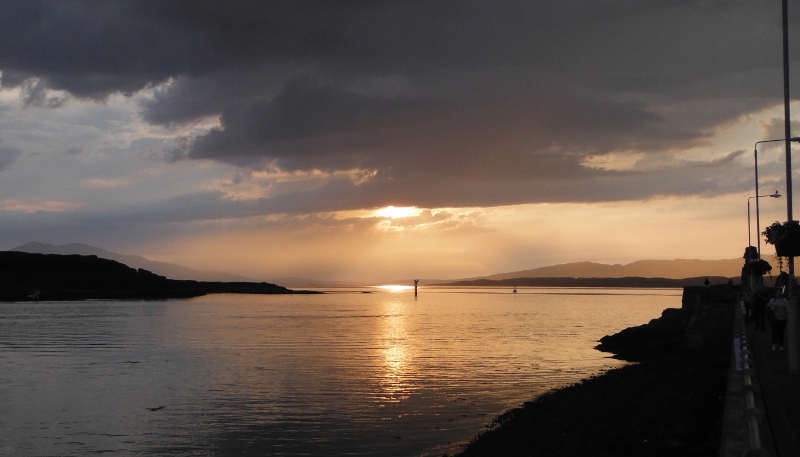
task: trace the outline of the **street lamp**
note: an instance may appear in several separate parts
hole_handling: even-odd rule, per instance
[[[787,1],[783,0],[783,28],[784,50],[784,94],[785,116],[785,139],[762,140],[755,143],[754,148],[755,172],[755,195],[758,196],[758,161],[757,148],[760,143],[784,141],[786,150],[786,183],[787,205],[787,221],[791,221],[793,217],[792,204],[792,175],[790,147],[790,142],[800,142],[800,137],[790,137],[789,97],[788,82],[788,55],[787,12]],[[794,304],[788,308],[788,324],[787,329],[789,368],[790,374],[797,374],[800,370],[800,365],[798,361],[798,344],[797,313]],[[788,296],[789,302],[794,303],[794,281],[795,275],[793,257],[789,257],[789,279]],[[758,245],[758,255],[760,260],[760,241],[761,237],[759,220],[757,226],[759,240]],[[759,199],[756,198],[757,215],[759,211]]]
[[[755,195],[759,196],[758,173],[758,152],[757,148],[760,143],[787,141],[785,138],[783,139],[762,140],[756,142],[754,146],[755,176]],[[761,238],[760,225],[760,221],[758,217],[760,211],[758,198],[756,198],[758,244],[757,249],[759,260],[761,259],[760,254]],[[800,137],[791,137],[788,141],[800,142]],[[791,201],[791,194],[787,198]]]
[[[781,194],[776,189],[775,192],[771,194],[764,195],[760,195],[748,197],[747,205],[748,207],[748,252],[749,250],[749,246],[752,246],[751,239],[750,209],[750,200],[754,198],[758,199],[759,198],[767,197],[776,198],[780,198]],[[758,245],[757,251],[758,259],[756,260],[761,260],[760,251],[760,238],[761,236],[760,233],[757,235],[759,240]],[[761,227],[760,226],[760,219],[759,208],[757,204],[757,226]],[[751,262],[754,260],[750,257],[749,262]],[[753,254],[750,251],[750,256]]]

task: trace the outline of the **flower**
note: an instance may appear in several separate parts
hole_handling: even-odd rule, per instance
[[[776,245],[785,241],[793,239],[800,239],[800,222],[795,220],[784,222],[775,222],[766,228],[762,233],[765,237],[766,243]]]
[[[743,276],[756,275],[760,276],[768,273],[772,270],[772,266],[766,261],[762,259],[757,261],[747,262],[743,268],[742,274]]]

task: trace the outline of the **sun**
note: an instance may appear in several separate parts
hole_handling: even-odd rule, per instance
[[[380,217],[389,218],[394,219],[420,215],[419,214],[423,211],[416,207],[399,207],[389,206],[384,208],[377,210],[375,214]]]

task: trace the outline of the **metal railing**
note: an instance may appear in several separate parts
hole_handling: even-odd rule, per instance
[[[764,418],[764,412],[758,408],[756,403],[757,389],[754,385],[753,380],[755,375],[753,371],[754,367],[753,354],[749,346],[746,328],[742,325],[742,329],[741,336],[739,340],[741,359],[741,373],[744,385],[742,391],[744,395],[745,409],[743,416],[745,424],[748,447],[744,454],[745,457],[768,457],[769,453],[762,447],[761,432],[761,425]],[[737,313],[740,319],[742,319],[741,313]]]

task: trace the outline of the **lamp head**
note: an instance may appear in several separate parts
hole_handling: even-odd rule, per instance
[[[777,191],[779,190],[774,190],[776,191],[772,194],[770,194],[767,196],[774,198],[780,198],[781,196],[781,194]]]

